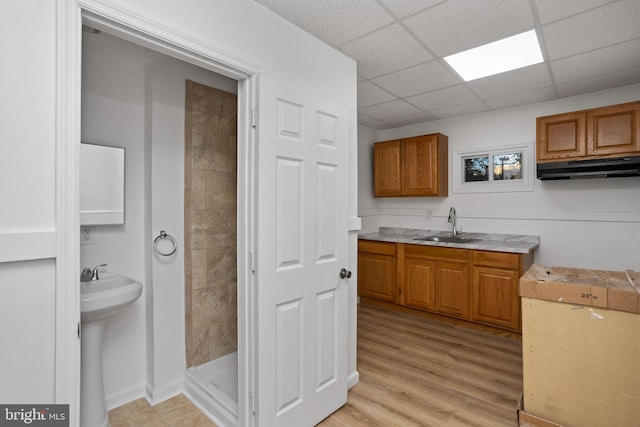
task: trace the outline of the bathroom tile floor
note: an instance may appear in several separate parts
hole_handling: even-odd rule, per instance
[[[181,394],[155,406],[152,408],[144,398],[139,399],[122,406],[114,409],[109,412],[111,427],[216,427],[216,425],[199,410],[191,401]]]

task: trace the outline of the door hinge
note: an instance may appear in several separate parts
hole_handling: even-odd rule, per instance
[[[253,108],[251,112],[251,127],[255,129],[257,127],[258,117],[258,110],[257,108]]]
[[[249,392],[249,408],[253,414],[256,414],[257,408],[257,398],[254,392]]]
[[[251,251],[249,253],[249,266],[251,273],[255,273],[256,265],[256,258],[257,256],[255,252]]]

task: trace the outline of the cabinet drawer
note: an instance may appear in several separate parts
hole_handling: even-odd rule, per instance
[[[395,256],[396,252],[395,243],[385,242],[370,241],[366,241],[360,240],[358,243],[358,248],[360,252],[364,252],[385,255],[390,255]]]
[[[498,252],[482,251],[473,251],[472,259],[474,265],[478,265],[508,269],[519,270],[520,266],[520,255],[518,254]]]
[[[469,250],[456,248],[450,248],[424,245],[404,244],[405,256],[423,257],[435,259],[441,259],[449,261],[467,263],[469,259]]]

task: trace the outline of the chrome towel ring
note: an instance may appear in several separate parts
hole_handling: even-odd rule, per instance
[[[161,230],[159,236],[157,236],[154,240],[153,244],[155,251],[159,254],[163,256],[169,256],[175,253],[177,249],[177,243],[174,237],[168,234],[167,234],[165,230]],[[167,239],[171,241],[173,245],[173,249],[172,251],[167,253],[160,250],[158,248],[157,244],[160,239]]]

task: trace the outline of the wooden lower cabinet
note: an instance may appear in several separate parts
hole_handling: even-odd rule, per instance
[[[367,297],[389,302],[394,302],[396,293],[396,243],[365,241],[359,241],[358,266],[358,292],[361,297]]]
[[[412,309],[431,312],[515,331],[520,331],[520,299],[518,293],[518,279],[533,263],[532,254],[522,254],[484,251],[411,244],[370,241],[362,240],[359,244],[358,271],[358,293],[363,298],[389,303],[391,307],[403,306]]]
[[[437,265],[435,273],[435,310],[440,313],[446,314],[466,319],[469,317],[469,269],[467,265],[463,265],[450,263],[441,263]]]
[[[411,307],[433,311],[435,306],[434,293],[435,289],[434,282],[434,275],[435,265],[434,261],[417,258],[405,257],[404,264],[404,304]]]
[[[403,304],[413,308],[422,309],[466,319],[469,313],[469,272],[468,268],[469,250],[428,246],[400,244],[401,249],[398,250],[400,264],[403,271],[399,278],[400,293],[404,293]]]
[[[520,330],[520,299],[518,293],[518,282],[520,275],[519,270],[510,270],[487,267],[473,267],[472,314],[471,319],[480,322],[516,330]]]

